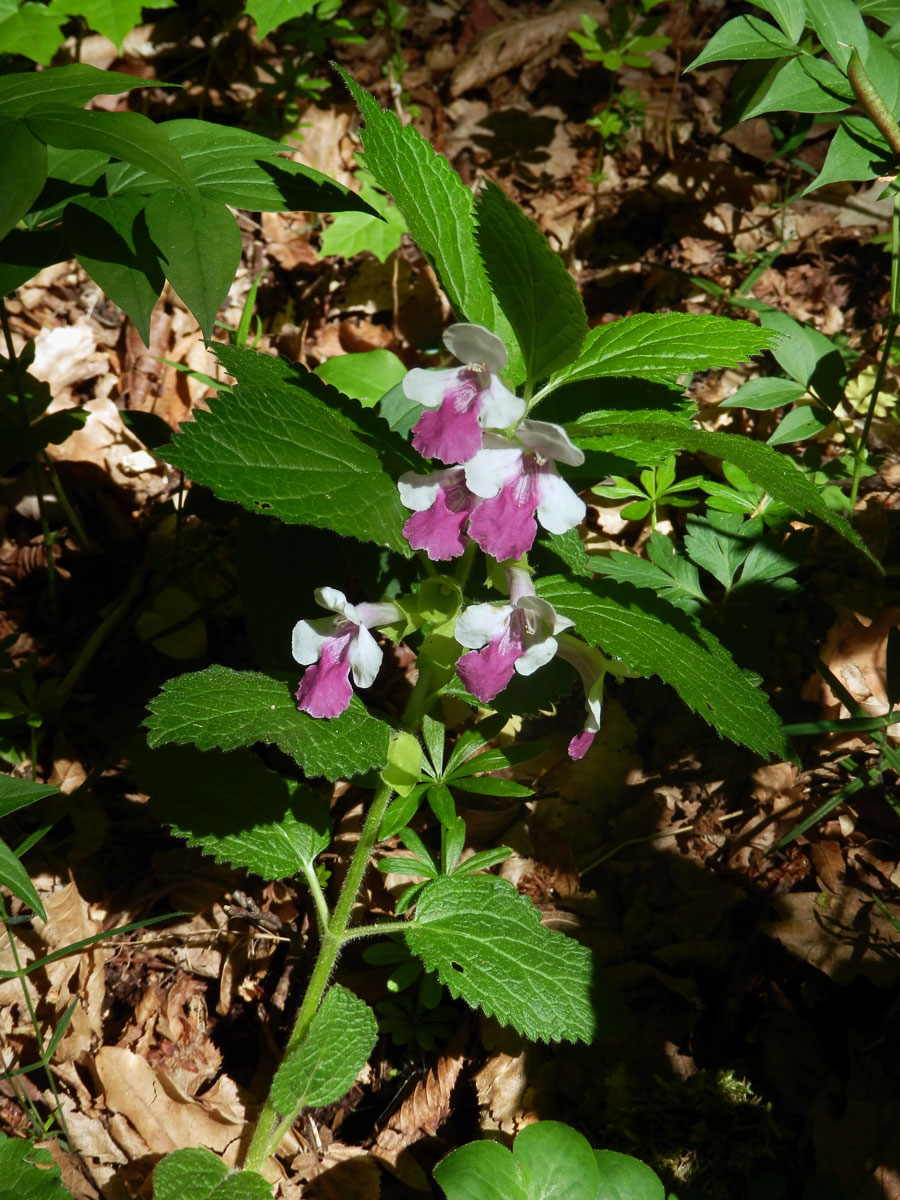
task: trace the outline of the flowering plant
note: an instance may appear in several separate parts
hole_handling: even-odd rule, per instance
[[[249,631],[263,671],[236,671],[219,665],[172,679],[150,705],[147,746],[133,749],[134,766],[158,811],[181,834],[216,858],[272,878],[302,875],[318,927],[318,948],[298,1016],[246,1152],[245,1167],[260,1169],[302,1109],[331,1103],[349,1089],[374,1047],[378,1025],[367,1003],[330,979],[346,941],[387,932],[399,938],[451,994],[533,1039],[590,1040],[617,1025],[621,1008],[584,945],[542,925],[537,909],[510,882],[487,872],[509,852],[493,846],[465,856],[468,828],[456,809],[456,792],[528,799],[531,787],[492,773],[534,758],[538,745],[494,744],[508,718],[555,711],[572,758],[601,753],[606,677],[658,676],[721,734],[764,756],[785,751],[785,734],[755,675],[740,668],[700,617],[677,608],[650,588],[595,573],[580,535],[587,511],[582,496],[615,469],[654,467],[686,448],[731,461],[775,500],[859,540],[800,473],[771,447],[695,427],[683,384],[693,371],[738,364],[774,343],[777,335],[746,322],[685,314],[640,314],[591,329],[575,284],[534,224],[493,184],[474,196],[426,141],[346,79],[365,119],[365,166],[396,204],[458,317],[444,337],[456,365],[411,369],[372,411],[300,367],[237,347],[216,347],[235,384],[178,433],[165,456],[193,481],[242,506],[241,590]],[[330,844],[329,795],[321,781],[351,780],[373,793],[337,897],[331,905],[315,861]],[[351,923],[362,880],[379,841],[398,838],[411,855],[383,857],[384,869],[413,876],[389,922]],[[415,681],[409,694],[377,677],[398,642]],[[280,772],[251,748],[261,742],[282,750]],[[583,717],[566,706],[577,678],[584,692]],[[477,723],[449,717],[468,704]],[[329,616],[311,614],[313,597]]]

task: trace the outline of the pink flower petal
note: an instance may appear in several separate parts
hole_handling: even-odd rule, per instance
[[[469,524],[469,534],[485,552],[499,561],[519,558],[532,548],[537,529],[534,513],[538,503],[536,476],[527,471],[503,486],[496,496],[483,502],[473,514]]]
[[[584,730],[582,733],[572,738],[569,744],[568,751],[569,757],[573,760],[579,760],[585,756],[592,745],[595,735],[594,731]]]
[[[350,648],[358,632],[358,626],[347,623],[337,635],[324,643],[319,661],[306,669],[296,693],[298,708],[316,718],[336,717],[349,707],[352,697],[352,690],[349,680],[350,665],[349,658]]]
[[[403,534],[413,549],[424,550],[432,561],[445,561],[460,556],[465,550],[468,540],[462,531],[468,517],[468,511],[453,512],[448,507],[445,493],[439,492],[431,509],[414,514],[404,525]]]
[[[445,391],[440,407],[435,411],[425,411],[411,431],[413,445],[423,456],[437,459],[446,463],[462,463],[472,458],[482,448],[482,431],[478,419],[482,404],[482,388],[475,372],[461,368]]]
[[[524,614],[513,612],[504,633],[481,650],[473,650],[462,656],[457,663],[457,671],[466,689],[483,702],[489,702],[504,689],[512,678],[516,662],[524,652],[524,637],[525,627]]]

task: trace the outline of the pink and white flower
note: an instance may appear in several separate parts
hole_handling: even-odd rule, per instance
[[[462,529],[481,500],[466,488],[464,470],[456,467],[425,475],[408,472],[399,478],[398,487],[403,505],[414,510],[414,515],[404,523],[403,533],[412,548],[424,550],[432,561],[444,561],[460,556],[469,542]]]
[[[483,500],[470,518],[468,532],[486,553],[499,560],[518,559],[532,547],[536,533],[535,511],[542,527],[552,533],[561,534],[575,527],[585,518],[586,506],[573,489],[559,476],[553,464],[556,460],[576,467],[584,462],[584,454],[570,440],[560,425],[526,419],[516,428],[514,441],[495,434],[485,434],[483,448],[464,466],[467,489]]]
[[[310,621],[301,620],[294,627],[292,637],[292,655],[297,662],[307,667],[296,693],[298,708],[317,718],[338,716],[348,708],[352,698],[352,690],[349,680],[350,673],[357,687],[368,687],[373,683],[382,662],[382,651],[369,631],[371,627],[390,624],[402,617],[400,608],[391,602],[350,604],[343,593],[334,588],[322,587],[314,592],[317,603],[335,615]]]
[[[507,364],[508,354],[502,340],[481,325],[460,323],[449,327],[444,336],[445,346],[466,365],[457,368],[435,371],[416,368],[407,373],[402,384],[404,395],[431,410],[422,414],[412,431],[412,444],[422,455],[450,464],[467,463],[482,447],[482,428],[504,429],[518,422],[525,413],[526,402],[506,388],[497,376]]]
[[[587,714],[582,732],[571,739],[568,748],[569,757],[574,760],[582,759],[591,747],[596,734],[601,728],[605,675],[610,670],[616,673],[616,664],[599,650],[587,645],[571,635],[565,635],[559,640],[558,649],[559,657],[571,663],[579,673],[584,687]]]
[[[548,602],[536,596],[526,571],[512,567],[508,573],[510,584],[510,603],[499,605],[484,603],[467,607],[456,620],[454,635],[457,641],[471,650],[457,661],[457,671],[466,689],[483,702],[489,702],[507,686],[514,672],[528,676],[550,661],[558,650],[555,634],[572,625],[572,621],[558,614]]]

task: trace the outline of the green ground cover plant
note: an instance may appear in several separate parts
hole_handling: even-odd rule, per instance
[[[214,503],[239,506],[245,522],[296,533],[309,593],[285,625],[272,628],[296,600],[295,581],[274,562],[266,575],[245,571],[237,582],[259,652],[255,671],[221,663],[173,676],[150,698],[143,730],[127,744],[127,759],[160,822],[216,862],[271,881],[302,878],[316,914],[313,967],[237,1171],[201,1147],[178,1149],[154,1168],[156,1200],[269,1197],[268,1164],[299,1115],[342,1099],[370,1059],[380,1030],[427,1050],[445,1034],[448,996],[537,1042],[591,1042],[621,1031],[624,1006],[586,946],[542,922],[533,902],[492,870],[511,852],[501,845],[468,857],[459,794],[524,800],[534,792],[510,775],[543,751],[539,742],[499,740],[511,718],[530,718],[574,691],[584,703],[567,743],[572,761],[584,758],[600,730],[608,681],[655,677],[719,735],[767,760],[790,756],[789,735],[746,647],[754,612],[797,590],[796,572],[812,539],[832,538],[865,574],[880,568],[848,518],[868,464],[868,436],[897,325],[898,201],[894,203],[891,316],[862,429],[849,434],[848,497],[783,451],[837,420],[847,378],[842,357],[828,340],[778,313],[753,321],[706,315],[641,313],[592,328],[574,281],[537,226],[491,181],[472,192],[431,144],[337,67],[360,112],[366,187],[360,197],[323,175],[278,156],[279,142],[189,118],[158,124],[135,113],[86,111],[89,99],[132,89],[135,80],[80,64],[0,77],[0,114],[16,170],[0,216],[0,281],[6,294],[47,265],[73,256],[149,341],[150,316],[167,280],[197,319],[207,341],[240,259],[240,237],[232,210],[342,212],[323,237],[322,253],[395,252],[405,230],[434,270],[452,315],[437,365],[410,369],[386,350],[347,355],[314,371],[249,346],[250,319],[214,352],[231,379],[191,423],[153,449]],[[637,1158],[600,1148],[563,1123],[540,1121],[519,1132],[510,1150],[489,1139],[453,1150],[433,1172],[448,1200],[571,1196],[666,1200],[663,1182]],[[889,39],[843,43],[867,27],[839,6],[836,26],[818,5],[769,4],[778,26],[750,17],[722,29],[693,67],[733,54],[761,59],[763,45],[779,50],[777,80],[787,68],[833,99],[859,97],[874,131],[845,122],[844,139],[897,156],[879,103],[895,53]],[[32,350],[16,353],[4,308],[7,356],[0,393],[7,470],[34,470],[43,494],[43,450],[70,434],[81,414],[45,417],[50,391],[28,372]],[[685,388],[694,372],[747,365],[768,352],[789,377],[749,382],[726,405],[762,410],[795,404],[767,443],[699,427]],[[580,534],[588,513],[583,494],[630,503],[624,517],[651,525],[646,554],[587,555]],[[329,904],[322,871],[334,839],[326,784],[344,781],[368,796],[362,828],[336,900]],[[371,937],[367,962],[393,967],[390,992],[416,999],[373,1006],[333,977],[347,945]],[[50,1198],[69,1194],[38,1150],[3,1137],[0,1156],[18,1185]],[[407,880],[390,919],[357,924],[354,911],[370,865]],[[68,702],[78,677],[41,696],[24,675],[3,712],[34,729]],[[396,711],[371,692],[390,646],[402,643],[415,654],[415,681]],[[0,882],[41,916],[44,906],[21,861],[34,840],[13,848],[0,841]],[[0,816],[58,797],[59,788],[0,776]],[[685,452],[720,465],[724,482],[676,472]],[[657,530],[667,510],[699,506],[687,517],[680,542]],[[248,6],[261,35],[287,18],[282,7]],[[827,178],[868,178],[850,149]],[[155,639],[196,622],[193,608],[148,632]],[[624,59],[651,47],[623,32]],[[759,82],[742,115],[765,111]],[[339,591],[352,557],[358,593]],[[807,12],[818,42],[801,42]],[[783,535],[794,517],[810,529]]]

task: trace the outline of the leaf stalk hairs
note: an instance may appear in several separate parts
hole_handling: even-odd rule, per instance
[[[587,511],[584,502],[558,472],[555,463],[579,467],[585,458],[560,425],[525,418],[526,401],[508,390],[499,377],[509,358],[502,340],[480,325],[459,323],[446,330],[445,345],[464,365],[447,370],[409,370],[402,383],[404,394],[425,409],[411,430],[414,448],[446,465],[430,474],[406,473],[397,481],[401,502],[414,511],[402,530],[411,547],[424,552],[429,563],[461,558],[467,567],[476,546],[505,568],[509,603],[478,603],[462,608],[462,590],[457,586],[454,611],[433,612],[421,594],[375,604],[352,605],[338,590],[324,586],[315,592],[317,602],[334,616],[298,622],[293,631],[293,657],[307,668],[296,693],[299,708],[317,718],[337,717],[347,709],[352,699],[351,674],[356,687],[370,687],[381,665],[382,652],[370,630],[400,627],[406,634],[430,622],[467,651],[456,660],[457,674],[469,693],[485,704],[502,692],[515,674],[531,675],[559,652],[579,669],[587,694],[588,718],[584,731],[569,744],[573,758],[585,755],[600,725],[603,679],[612,661],[568,634],[563,644],[555,636],[574,624],[537,595],[525,557],[534,544],[538,523],[551,534],[563,534],[579,526]]]

